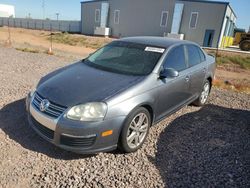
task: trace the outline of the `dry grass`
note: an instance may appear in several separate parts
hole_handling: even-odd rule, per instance
[[[29,53],[44,53],[50,55],[54,55],[53,51],[47,50],[43,50],[43,51],[31,48],[15,48],[16,50]]]
[[[217,64],[219,65],[232,64],[236,64],[240,66],[241,68],[246,69],[250,69],[250,56],[246,57],[243,57],[239,55],[235,56],[227,56],[219,54],[218,53],[217,60]]]
[[[250,86],[248,75],[249,72],[250,74],[250,55],[248,54],[241,54],[232,52],[220,51],[219,51],[217,55],[217,69],[227,71],[228,75],[217,75],[217,80],[214,81],[213,85],[216,87],[234,91],[239,92],[250,94]],[[217,51],[213,50],[206,50],[208,54],[214,55],[215,57]],[[237,72],[238,76],[239,77],[235,77],[235,72],[236,74]]]
[[[226,52],[222,51],[224,52],[218,52],[217,57],[217,65],[223,66],[224,64],[225,66],[232,65],[238,65],[240,68],[245,69],[250,69],[250,55],[248,54],[241,54],[230,52]],[[214,50],[207,50],[208,54],[214,55],[214,56],[216,55],[216,51]]]
[[[66,44],[72,46],[83,46],[87,48],[97,49],[100,48],[111,41],[113,40],[111,39],[110,39],[99,37],[93,37],[81,35],[77,35],[65,33],[53,33],[52,36],[52,41],[57,43]],[[49,35],[46,39],[51,40],[50,36]]]
[[[213,85],[214,87],[221,88],[234,91],[244,93],[250,94],[250,86],[245,84],[241,84],[239,83],[237,84],[233,83],[235,84],[226,81],[216,80],[214,80]]]
[[[15,48],[16,50],[24,52],[35,53],[39,53],[40,51],[35,49],[27,48]]]

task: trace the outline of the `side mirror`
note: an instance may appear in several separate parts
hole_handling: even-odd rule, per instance
[[[160,73],[160,79],[169,78],[174,78],[179,76],[179,72],[172,68],[165,68],[167,69],[163,69]]]

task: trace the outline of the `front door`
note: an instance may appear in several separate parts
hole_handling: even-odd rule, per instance
[[[215,30],[206,30],[205,33],[203,45],[205,47],[212,47],[213,41]]]
[[[172,68],[178,71],[180,76],[173,78],[158,79],[158,85],[161,87],[158,87],[158,98],[156,112],[157,116],[155,120],[160,119],[173,111],[177,109],[184,104],[190,99],[191,95],[190,90],[189,92],[190,84],[190,77],[189,73],[187,69],[187,65],[184,50],[184,46],[183,45],[176,47],[169,52],[165,61],[163,65],[164,68]]]

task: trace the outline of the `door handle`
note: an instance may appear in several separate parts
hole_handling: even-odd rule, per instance
[[[190,78],[190,76],[186,76],[185,79],[186,82],[189,82]]]

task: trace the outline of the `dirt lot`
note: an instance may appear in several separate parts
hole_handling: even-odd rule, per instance
[[[90,156],[79,155],[61,150],[40,138],[28,125],[26,116],[24,99],[28,92],[40,77],[57,68],[68,64],[73,58],[47,55],[42,53],[28,53],[9,48],[0,47],[0,166],[0,187],[139,187],[250,187],[250,129],[249,125],[250,119],[250,95],[218,89],[213,89],[208,105],[201,109],[191,106],[186,107],[151,128],[148,139],[144,147],[136,153],[124,155],[117,151],[109,153],[102,153]]]
[[[22,49],[26,49],[24,48],[36,50],[40,52],[44,52],[48,51],[51,45],[50,40],[50,33],[52,32],[36,30],[31,30],[19,28],[10,28],[10,35],[12,46],[12,47]],[[53,53],[59,56],[76,57],[74,56],[80,57],[85,56],[94,51],[94,49],[89,47],[85,47],[81,45],[68,45],[66,44],[53,42],[52,45]],[[8,27],[0,27],[0,44],[4,45],[8,39],[9,37]],[[113,39],[107,39],[99,37],[88,37],[89,40],[94,41],[94,44],[99,43],[105,43],[112,40]],[[69,36],[71,36],[80,40],[81,40],[85,37],[82,35],[73,34]]]

